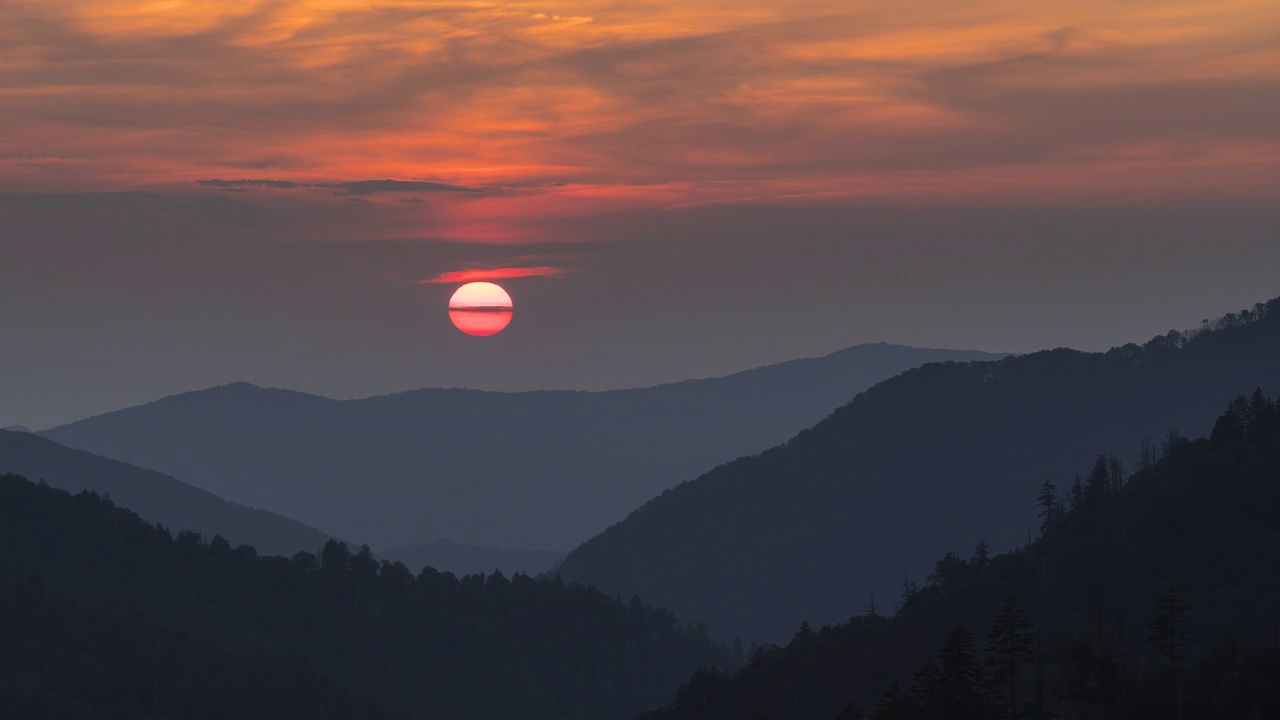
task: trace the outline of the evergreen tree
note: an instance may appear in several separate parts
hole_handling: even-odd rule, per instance
[[[994,620],[988,639],[986,665],[993,670],[990,679],[996,717],[1006,717],[1017,720],[1019,716],[1018,694],[1020,673],[1023,667],[1034,655],[1033,638],[1025,610],[1010,596]]]
[[[1278,421],[1278,412],[1275,404],[1258,388],[1253,393],[1249,402],[1246,419],[1245,440],[1252,445],[1257,446],[1267,443],[1276,438]]]
[[[1100,455],[1096,460],[1093,468],[1087,477],[1084,489],[1084,501],[1090,508],[1096,508],[1104,504],[1112,489],[1112,473],[1108,456]]]
[[[918,708],[909,696],[905,693],[897,682],[893,682],[889,688],[877,702],[872,711],[872,720],[919,720]]]
[[[907,694],[918,707],[921,717],[934,717],[942,710],[941,705],[942,678],[941,671],[933,659],[929,658],[915,675]]]
[[[1060,506],[1057,487],[1047,478],[1042,484],[1038,498],[1038,505],[1040,509],[1038,516],[1042,518],[1041,533],[1044,534],[1056,521]]]
[[[1085,506],[1085,491],[1083,486],[1079,477],[1077,476],[1069,492],[1070,509],[1074,511]]]
[[[903,575],[903,588],[899,606],[900,610],[909,606],[914,599],[918,596],[919,588],[915,582],[909,580],[908,576]]]
[[[1183,603],[1172,583],[1160,602],[1160,613],[1150,624],[1151,633],[1149,639],[1160,654],[1168,660],[1170,666],[1177,668],[1183,659],[1187,643],[1186,618],[1188,607]]]
[[[962,625],[957,625],[949,635],[941,652],[938,701],[940,707],[945,709],[944,717],[958,720],[980,717],[984,706],[981,691],[985,681],[982,663],[978,656],[972,636]]]
[[[984,539],[980,539],[969,561],[969,565],[977,574],[981,574],[987,567],[990,561],[990,550],[988,545]]]

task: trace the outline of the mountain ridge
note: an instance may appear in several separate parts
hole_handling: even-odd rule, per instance
[[[8,472],[27,476],[73,493],[88,490],[103,494],[131,507],[150,522],[163,525],[177,532],[187,530],[209,535],[222,534],[239,543],[254,545],[267,554],[290,555],[303,550],[315,550],[335,536],[275,513],[238,504],[159,472],[61,445],[37,434],[0,431],[0,473]]]
[[[637,593],[684,616],[701,618],[722,636],[778,641],[804,620],[817,624],[841,619],[870,596],[893,597],[905,571],[919,576],[943,549],[985,538],[996,549],[1014,546],[1032,528],[1035,490],[1047,476],[1063,484],[1100,449],[1127,459],[1137,457],[1143,439],[1162,438],[1171,424],[1183,432],[1206,433],[1222,404],[1246,388],[1280,386],[1280,299],[1212,324],[1205,332],[1173,333],[1096,354],[1060,348],[991,362],[931,363],[904,372],[861,393],[820,422],[762,453],[741,457],[664,492],[570,553],[559,568],[565,577],[624,594]]]
[[[988,359],[995,356],[975,351],[926,350],[875,343],[715,378],[625,390],[496,392],[464,389],[421,389],[361,399],[335,400],[290,390],[263,388],[242,382],[180,394],[47,430],[42,434],[63,443],[167,473],[241,503],[268,508],[376,547],[409,546],[441,537],[466,545],[554,551],[573,547],[667,487],[726,460],[773,444],[827,414],[833,405],[880,380],[923,363],[947,359]]]

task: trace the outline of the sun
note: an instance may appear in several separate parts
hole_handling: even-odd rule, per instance
[[[463,285],[456,290],[449,302],[449,316],[454,326],[464,333],[475,336],[487,336],[499,333],[509,325],[513,312],[513,305],[510,295],[501,287],[491,282],[472,282]]]

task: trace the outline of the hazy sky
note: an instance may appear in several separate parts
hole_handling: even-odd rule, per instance
[[[0,0],[0,421],[41,427],[183,390],[241,379],[344,397],[423,386],[604,388],[715,374],[868,341],[1019,351],[1065,345],[1097,350],[1280,296],[1280,2],[1185,0],[990,0],[926,2],[639,1],[518,3],[314,0],[273,1]],[[517,307],[511,327],[493,338],[468,338],[450,327],[445,308],[457,281],[500,277]]]

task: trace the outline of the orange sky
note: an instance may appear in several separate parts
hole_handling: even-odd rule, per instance
[[[403,0],[0,0],[0,190],[94,190],[178,187],[213,178],[339,183],[388,178],[450,184],[481,192],[430,196],[433,233],[458,239],[506,241],[563,214],[722,202],[792,202],[866,197],[1137,196],[1271,196],[1280,180],[1280,4],[1272,0],[1012,0],[792,3],[762,0],[654,0],[498,3]],[[370,191],[363,200],[410,200]]]

